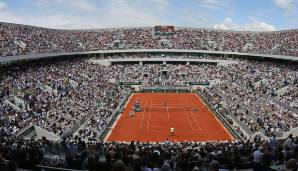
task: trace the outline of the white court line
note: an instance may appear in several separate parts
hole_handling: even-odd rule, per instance
[[[142,113],[142,118],[140,126],[140,130],[142,127],[144,118],[144,114],[146,110],[147,104],[147,99],[146,101],[146,105],[145,103],[144,111]]]
[[[199,95],[195,93],[195,94],[200,101],[204,104],[204,106],[202,110],[206,108],[207,108],[207,110],[211,111],[213,114],[212,110],[210,110],[209,106],[203,101]]]
[[[183,108],[183,110],[188,120],[189,124],[193,131],[193,129],[194,129],[192,124],[191,123],[189,118],[186,112],[185,113],[185,109],[182,103],[181,104],[181,100],[180,99],[180,104]]]
[[[194,114],[191,109],[190,111],[188,111],[193,117],[195,121],[197,126],[199,129],[199,130],[203,130],[202,129]],[[185,99],[184,102],[186,101]]]
[[[167,106],[167,112],[168,120],[170,120],[170,116],[169,111]]]
[[[148,121],[147,126],[147,131],[149,131],[150,124],[151,112],[152,99],[150,103],[150,108]]]

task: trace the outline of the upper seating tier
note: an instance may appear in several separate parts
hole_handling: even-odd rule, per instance
[[[4,23],[0,23],[0,57],[10,56],[49,53],[77,52],[101,50],[126,49],[177,49],[206,50],[232,52],[239,52],[255,54],[298,56],[298,30],[292,30],[269,32],[253,32],[227,31],[204,29],[176,28],[174,34],[163,36],[154,36],[153,31],[153,27],[139,28],[106,29],[98,30],[62,30],[43,28],[16,24]]]

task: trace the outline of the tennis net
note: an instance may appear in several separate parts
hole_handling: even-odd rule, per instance
[[[189,111],[192,109],[189,107],[147,107],[143,110],[150,111],[166,111],[164,112],[171,111]]]

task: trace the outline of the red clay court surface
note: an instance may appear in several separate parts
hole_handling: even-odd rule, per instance
[[[132,95],[124,110],[112,131],[108,136],[107,141],[117,141],[128,142],[132,141],[149,142],[164,142],[167,138],[172,141],[214,141],[233,140],[234,138],[202,101],[199,96],[193,93],[137,93]],[[143,110],[142,112],[136,112],[133,117],[129,117],[128,113],[133,110],[134,103],[139,100]],[[174,134],[172,137],[169,130],[172,126],[174,129]],[[200,110],[194,113],[193,109],[195,106]]]

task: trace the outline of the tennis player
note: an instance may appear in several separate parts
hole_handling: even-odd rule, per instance
[[[194,107],[196,108],[193,108],[193,112],[198,112],[199,111],[198,108]]]
[[[129,117],[133,117],[135,115],[134,111],[131,111],[128,113]]]
[[[172,126],[170,129],[171,136],[174,136],[174,128]]]

